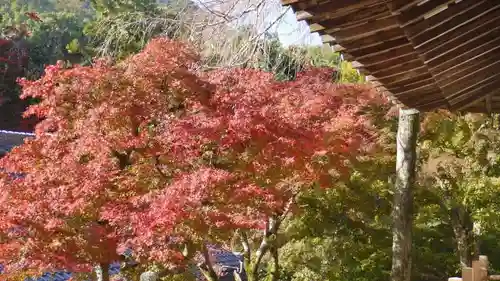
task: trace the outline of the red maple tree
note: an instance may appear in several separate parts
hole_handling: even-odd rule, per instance
[[[165,265],[186,265],[196,253],[207,251],[206,243],[225,243],[236,229],[278,229],[281,217],[293,208],[295,194],[317,183],[328,188],[349,171],[349,159],[369,150],[371,129],[368,119],[361,114],[366,107],[383,105],[385,101],[373,90],[365,86],[333,84],[329,82],[331,69],[312,69],[300,74],[295,81],[276,82],[270,73],[249,69],[229,69],[207,72],[199,72],[198,56],[184,44],[166,39],[155,39],[140,53],[117,65],[112,65],[102,60],[89,67],[76,66],[66,70],[59,65],[48,67],[44,76],[36,81],[21,80],[24,97],[40,98],[41,102],[27,109],[25,116],[34,115],[43,119],[36,127],[36,137],[15,149],[1,160],[0,166],[7,172],[23,173],[22,177],[15,178],[5,172],[1,180],[0,228],[1,234],[0,259],[11,272],[21,269],[66,269],[83,273],[96,264],[106,266],[119,258],[117,253],[129,247],[140,261],[159,261]]]

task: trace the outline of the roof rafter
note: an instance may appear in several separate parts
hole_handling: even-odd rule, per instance
[[[500,112],[500,69],[500,2],[496,0],[352,0],[281,0],[286,5],[290,5],[311,26],[311,30],[320,33],[325,42],[333,45],[335,50],[343,52],[345,58],[354,61],[353,65],[381,90],[386,92],[399,103],[422,110],[444,108],[477,112],[481,108],[481,112]]]

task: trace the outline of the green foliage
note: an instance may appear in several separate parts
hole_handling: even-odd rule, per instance
[[[55,13],[44,13],[39,16],[43,18],[43,21],[35,26],[31,29],[32,35],[28,40],[29,44],[30,61],[29,72],[26,76],[33,79],[39,78],[43,72],[45,65],[55,64],[59,60],[65,60],[75,63],[82,62],[85,58],[85,52],[80,46],[73,48],[71,54],[66,47],[73,42],[84,42],[85,40],[82,30],[83,28],[83,19],[79,16],[72,13],[61,12]]]
[[[156,1],[152,0],[90,0],[92,7],[98,14],[98,16],[103,17],[121,14],[128,13],[132,11],[143,12],[150,12],[155,9],[156,5]]]
[[[351,190],[348,186],[329,191],[323,190],[316,190],[302,198],[303,214],[301,218],[290,223],[287,230],[292,241],[283,248],[282,253],[283,265],[288,274],[290,280],[325,280],[381,280],[387,278],[387,270],[390,266],[390,255],[391,241],[387,224],[387,218],[382,210],[388,207],[388,205],[377,205],[381,202],[377,195],[366,190]],[[352,185],[358,185],[357,180],[353,180]],[[364,207],[362,209],[354,208],[355,205]]]
[[[283,48],[281,44],[277,38],[269,38],[267,44],[262,45],[261,55],[257,63],[257,67],[266,71],[274,73],[277,80],[291,80],[295,79],[296,75],[303,67],[303,63],[300,57],[300,49],[296,50]]]
[[[89,45],[89,51],[93,54],[98,56],[103,55],[110,56],[118,59],[122,59],[130,55],[138,52],[153,38],[160,35],[165,35],[171,37],[175,37],[175,32],[178,32],[180,28],[179,24],[175,19],[179,13],[183,12],[180,7],[175,6],[175,0],[172,4],[166,5],[158,6],[154,0],[92,0],[91,4],[96,13],[95,17],[85,25],[84,34],[88,37]]]
[[[444,280],[451,276],[459,276],[460,268],[456,242],[449,211],[452,206],[464,206],[471,212],[473,223],[481,225],[481,231],[476,238],[481,244],[481,254],[489,255],[493,271],[498,270],[500,263],[497,244],[499,224],[498,208],[499,185],[498,178],[499,132],[489,117],[482,115],[456,115],[445,112],[424,113],[419,151],[419,184],[415,192],[415,209],[413,273],[415,280],[435,281]],[[392,187],[390,183],[394,168],[396,118],[384,118],[378,113],[372,117],[380,131],[379,140],[384,149],[356,163],[350,179],[331,190],[314,190],[300,198],[302,215],[288,224],[287,233],[290,242],[281,248],[284,280],[383,280],[389,278],[391,259],[391,225]],[[449,196],[445,196],[440,180],[445,182]]]
[[[432,191],[447,199],[444,203],[449,207],[453,205],[460,204],[470,209],[476,221],[487,226],[493,225],[497,228],[500,217],[496,214],[499,209],[499,205],[494,198],[500,195],[498,187],[500,174],[500,132],[495,128],[491,118],[485,115],[471,114],[465,116],[443,113],[433,113],[427,115],[423,125],[421,156],[422,176],[422,181],[433,186]]]
[[[322,46],[320,47],[311,47],[307,49],[306,63],[312,66],[317,67],[329,67],[333,68],[337,70],[337,74],[336,81],[340,83],[363,83],[365,79],[357,70],[353,68],[351,63],[347,61],[342,60],[341,56],[338,52],[334,52],[330,47]]]

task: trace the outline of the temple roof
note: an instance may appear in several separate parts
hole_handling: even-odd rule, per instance
[[[345,58],[353,62],[354,66],[395,102],[424,111],[440,108],[459,111],[491,113],[500,111],[500,1],[496,0],[297,0],[282,0],[283,5],[290,5],[296,13],[298,20],[305,20],[309,25],[312,32],[317,32],[322,36],[323,42],[329,44],[337,51],[342,52]]]
[[[0,130],[0,155],[2,155],[6,153],[12,149],[14,147],[23,143],[25,138],[29,137],[33,137],[34,135],[33,133],[19,132]]]

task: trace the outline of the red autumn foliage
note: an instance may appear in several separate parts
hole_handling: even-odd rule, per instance
[[[223,242],[234,229],[262,228],[268,216],[282,213],[295,193],[316,183],[330,188],[339,177],[349,172],[349,159],[369,149],[371,133],[369,120],[359,113],[367,106],[379,106],[385,103],[374,90],[364,86],[331,84],[326,69],[304,72],[291,82],[275,82],[271,74],[252,69],[230,69],[199,73],[197,55],[183,44],[165,39],[155,39],[139,54],[118,65],[111,65],[101,60],[90,67],[77,66],[66,70],[59,65],[47,67],[45,76],[36,81],[22,80],[23,97],[41,98],[41,103],[30,107],[25,114],[44,118],[36,127],[36,137],[15,149],[1,160],[1,168],[7,171],[23,173],[25,177],[13,179],[4,173],[1,183],[0,226],[3,242],[0,246],[0,260],[12,271],[20,269],[65,269],[84,272],[97,263],[105,264],[118,259],[117,253],[124,247],[130,247],[137,257],[172,264],[184,261],[180,246],[188,242],[195,246],[207,242]]]
[[[25,12],[25,15],[29,17],[30,19],[38,22],[42,22],[41,18],[40,17],[37,12],[30,11],[32,12]]]

